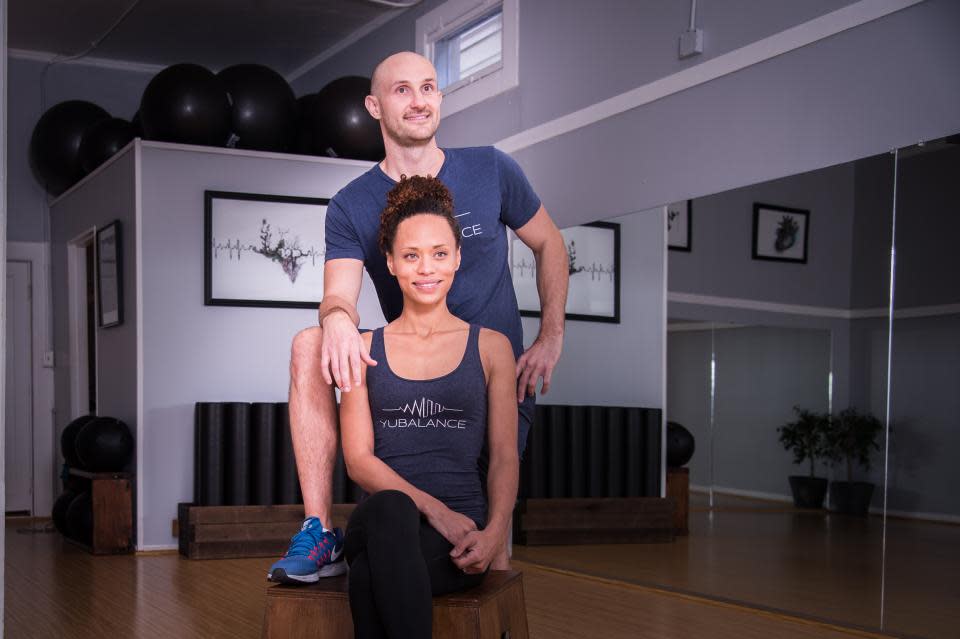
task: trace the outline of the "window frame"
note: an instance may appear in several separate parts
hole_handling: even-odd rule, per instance
[[[502,8],[502,42],[500,63],[490,66],[454,83],[442,90],[443,100],[441,111],[444,115],[451,115],[506,91],[519,85],[519,0],[448,0],[416,20],[416,51],[433,61],[435,43],[453,34],[477,19],[489,14],[498,8]]]

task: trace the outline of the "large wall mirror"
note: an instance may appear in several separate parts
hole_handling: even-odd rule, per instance
[[[696,438],[696,453],[689,464],[692,495],[686,571],[650,575],[664,585],[723,600],[741,602],[812,619],[918,637],[947,638],[957,631],[950,618],[960,601],[955,579],[960,560],[960,502],[954,490],[959,476],[952,458],[960,443],[960,252],[951,247],[959,236],[960,140],[955,137],[691,201],[692,251],[670,251],[667,362],[667,419],[683,424]],[[766,231],[757,222],[757,206],[776,211]],[[806,260],[788,259],[801,241]]]

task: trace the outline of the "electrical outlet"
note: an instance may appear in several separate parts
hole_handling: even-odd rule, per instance
[[[703,53],[703,29],[687,30],[682,33],[679,39],[679,58],[682,59]]]

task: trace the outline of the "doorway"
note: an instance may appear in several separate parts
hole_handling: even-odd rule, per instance
[[[68,292],[70,347],[71,409],[70,420],[80,416],[97,414],[96,311],[95,240],[95,229],[91,229],[68,242]]]

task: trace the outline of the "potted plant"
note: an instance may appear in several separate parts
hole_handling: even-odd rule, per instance
[[[842,464],[846,469],[846,481],[833,481],[830,486],[831,509],[837,512],[865,516],[868,512],[874,488],[874,483],[853,480],[853,469],[856,464],[866,471],[870,470],[872,453],[879,450],[878,437],[882,429],[882,422],[870,413],[862,414],[853,408],[848,408],[831,420],[826,438],[827,448],[827,456],[835,465]]]
[[[795,506],[799,508],[822,508],[828,485],[828,479],[815,476],[815,459],[825,457],[826,434],[829,416],[794,407],[798,420],[778,427],[779,440],[787,451],[794,453],[794,463],[800,464],[809,459],[809,476],[788,476]]]

